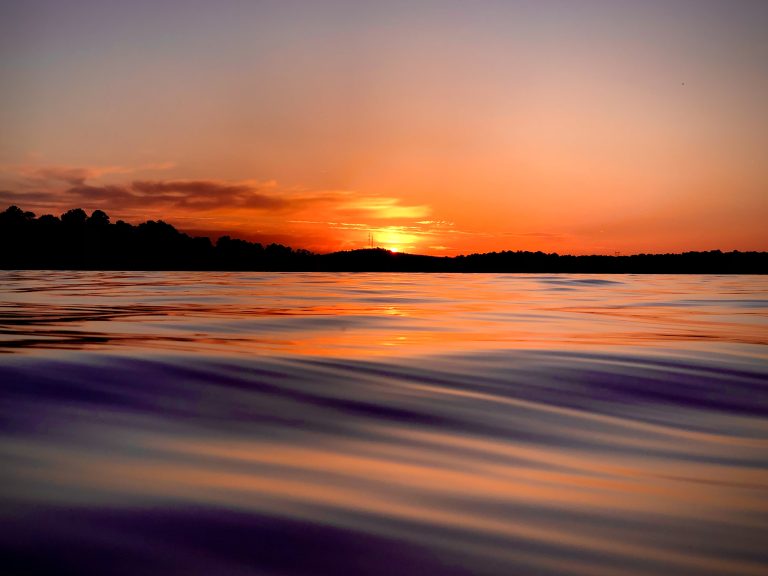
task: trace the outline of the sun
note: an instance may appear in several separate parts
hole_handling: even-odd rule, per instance
[[[391,226],[390,227],[375,229],[376,235],[375,245],[394,254],[403,252],[405,250],[412,250],[419,239],[416,235],[407,233],[402,230],[403,227]]]

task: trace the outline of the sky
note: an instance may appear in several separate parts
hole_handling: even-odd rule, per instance
[[[654,0],[293,1],[0,0],[0,210],[12,203],[40,215],[80,207],[134,223],[160,218],[192,234],[227,235],[324,252],[367,247],[370,233],[376,246],[408,252],[449,255],[502,250],[533,250],[579,254],[674,252],[690,250],[768,250],[768,1]]]

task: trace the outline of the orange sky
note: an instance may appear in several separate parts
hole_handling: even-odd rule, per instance
[[[564,253],[627,253],[717,249],[768,250],[768,34],[768,4],[761,2],[501,2],[306,2],[134,2],[124,6],[84,1],[32,1],[4,7],[0,21],[0,100],[0,205],[16,204],[39,215],[75,207],[99,209],[132,222],[160,218],[193,233],[228,234],[322,251],[365,247],[371,231],[378,246],[421,253],[450,254],[509,249],[543,250]]]

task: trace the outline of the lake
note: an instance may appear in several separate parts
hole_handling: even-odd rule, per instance
[[[23,574],[471,574],[475,575],[766,574],[768,562],[768,276],[241,273],[0,271],[0,550],[4,572]]]

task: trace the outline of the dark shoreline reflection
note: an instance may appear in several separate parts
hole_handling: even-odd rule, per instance
[[[377,275],[338,278],[326,275],[71,274],[53,286],[49,279],[26,272],[1,285],[0,426],[0,554],[3,572],[31,574],[562,574],[763,574],[768,564],[768,366],[766,359],[766,281],[759,279],[627,278],[608,284],[588,278],[550,277],[412,277]],[[571,286],[567,297],[546,287]],[[100,340],[77,341],[88,333]]]

